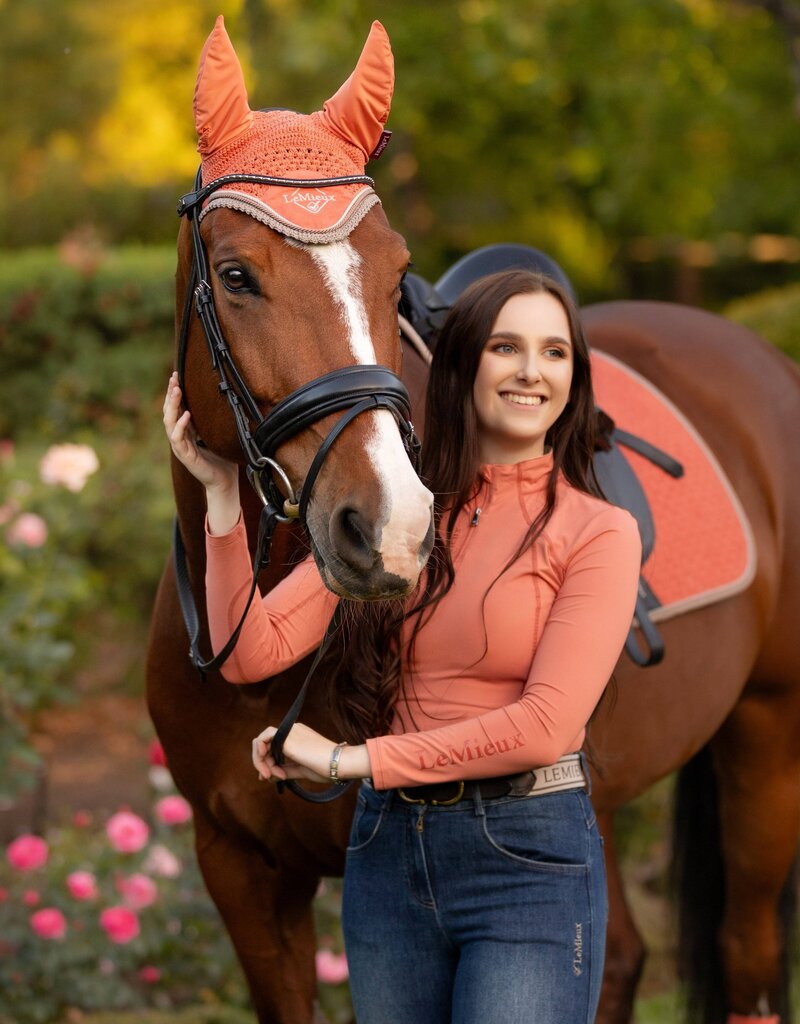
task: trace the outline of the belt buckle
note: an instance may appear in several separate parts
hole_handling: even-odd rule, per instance
[[[456,794],[453,798],[441,801],[436,799],[428,801],[423,798],[412,798],[407,796],[402,787],[398,787],[397,792],[399,797],[405,802],[409,804],[425,805],[429,804],[432,806],[450,806],[455,804],[461,800],[463,796],[465,788],[465,784],[463,780],[458,783]]]

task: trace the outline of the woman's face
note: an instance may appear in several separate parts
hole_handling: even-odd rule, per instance
[[[483,350],[473,388],[481,461],[490,464],[511,464],[543,455],[546,433],[562,413],[569,399],[573,370],[573,347],[567,315],[559,300],[547,292],[515,294],[502,307]]]

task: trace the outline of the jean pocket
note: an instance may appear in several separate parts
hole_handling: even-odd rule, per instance
[[[588,839],[584,809],[575,801],[562,801],[561,796],[570,797],[575,795],[570,793],[486,804],[484,808],[483,829],[485,837],[494,850],[509,860],[550,873],[574,875],[582,875],[588,871],[589,858]]]
[[[356,852],[364,849],[370,844],[377,834],[383,819],[385,804],[372,797],[368,799],[361,791],[357,799],[356,808],[351,828],[349,844],[347,848],[347,852]]]

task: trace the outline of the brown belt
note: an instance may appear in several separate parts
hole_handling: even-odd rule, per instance
[[[397,788],[396,793],[402,801],[412,804],[429,804],[435,806],[451,806],[463,800],[474,800],[477,792],[482,799],[508,796],[521,798],[582,788],[586,788],[586,780],[579,753],[566,755],[554,764],[517,774],[486,779],[444,782],[425,785]]]

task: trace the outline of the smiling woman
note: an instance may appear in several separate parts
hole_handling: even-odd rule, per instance
[[[499,1017],[515,1024],[586,1024],[594,1019],[602,973],[607,908],[602,850],[581,753],[585,729],[619,655],[633,613],[641,551],[636,525],[626,511],[605,504],[592,485],[593,399],[587,346],[572,302],[552,280],[518,270],[481,279],[455,304],[436,342],[428,393],[423,477],[437,498],[435,548],[417,591],[403,604],[351,621],[348,635],[339,635],[331,710],[347,743],[336,743],[303,724],[289,731],[280,765],[273,750],[274,725],[253,740],[253,763],[263,779],[362,780],[345,873],[343,920],[355,1012],[360,1024],[378,1024],[390,1006],[393,1024],[438,1020],[471,1024]],[[308,565],[299,567],[256,608],[243,630],[236,656],[246,679],[261,678],[314,645],[332,601]],[[220,636],[248,572],[241,539],[234,534],[208,537],[211,636]]]

